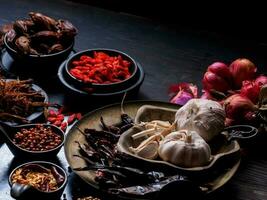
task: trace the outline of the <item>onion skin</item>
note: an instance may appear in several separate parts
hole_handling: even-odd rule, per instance
[[[170,102],[176,104],[180,105],[184,105],[191,99],[195,97],[191,96],[193,95],[189,93],[184,91],[181,91],[176,94],[178,95],[176,95],[172,98]]]
[[[214,73],[226,80],[230,82],[232,81],[232,77],[229,69],[227,65],[221,62],[216,62],[212,64],[208,67],[207,71],[213,72]]]
[[[226,118],[225,121],[225,125],[226,127],[229,126],[236,124],[235,120],[230,118]]]
[[[197,86],[194,85],[189,83],[178,83],[180,84],[175,84],[170,86],[169,90],[169,94],[171,97],[171,98],[170,102],[176,104],[181,105],[185,105],[190,99],[197,98],[198,94],[198,90]]]
[[[242,82],[242,87],[240,93],[241,95],[246,97],[251,100],[254,104],[257,104],[259,96],[260,88],[260,86],[253,81],[249,81],[247,80]]]
[[[255,81],[255,83],[261,87],[263,85],[267,84],[267,76],[261,75],[257,77]]]
[[[226,64],[219,62],[215,62],[208,67],[207,71],[204,75],[203,79],[202,80],[203,88],[208,91],[212,90],[211,89],[221,92],[227,92],[227,90],[231,89],[232,77],[231,73],[230,73],[229,69]]]
[[[202,99],[206,99],[210,100],[217,101],[210,93],[209,91],[205,90],[203,90],[203,93],[201,97],[199,98]]]
[[[236,89],[240,89],[244,80],[251,80],[255,78],[257,70],[256,66],[249,60],[245,58],[240,58],[238,59],[237,59],[230,64],[229,69],[233,77],[234,86]]]
[[[227,120],[229,124],[230,119],[233,121],[238,122],[250,121],[251,120],[254,113],[257,109],[257,108],[253,103],[251,100],[246,97],[239,94],[234,94],[226,99],[224,102],[224,108],[226,113],[226,117],[229,118],[228,120]]]

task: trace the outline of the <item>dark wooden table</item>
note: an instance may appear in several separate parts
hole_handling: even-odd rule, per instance
[[[38,11],[57,18],[61,18],[69,20],[78,27],[79,33],[76,39],[75,48],[77,51],[91,48],[103,47],[108,48],[114,48],[126,52],[137,60],[143,67],[146,73],[146,77],[138,95],[132,99],[144,99],[168,101],[167,89],[170,84],[180,82],[192,82],[200,86],[202,76],[207,66],[214,61],[223,61],[228,63],[239,57],[246,57],[254,61],[260,72],[267,73],[266,44],[261,42],[256,42],[242,41],[235,38],[231,38],[208,32],[201,30],[191,30],[178,27],[168,26],[148,19],[101,9],[86,5],[63,0],[37,0],[33,1],[29,0],[20,1],[12,0],[0,0],[0,25],[7,23],[27,15],[28,11]],[[242,159],[241,166],[235,176],[221,189],[207,196],[206,199],[218,200],[222,199],[241,200],[260,200],[267,199],[267,156],[265,147],[263,145],[261,150],[256,150],[249,153]],[[7,200],[12,199],[9,194],[9,189],[7,181],[7,174],[24,158],[14,158],[7,148],[4,144],[0,144],[0,154],[1,158],[0,167],[0,199]],[[68,185],[65,192],[68,198],[87,195],[100,195],[78,177],[71,173]],[[64,103],[68,97],[64,93],[63,88],[58,85],[54,87],[57,82],[55,75],[51,75],[51,80],[39,84],[47,91],[52,102]],[[76,104],[73,108],[87,112],[96,107],[101,106],[96,102],[87,101],[87,106],[79,107],[79,99],[72,98]],[[60,163],[67,169],[68,165],[64,157],[62,150],[55,161]],[[110,103],[107,98],[105,104]]]

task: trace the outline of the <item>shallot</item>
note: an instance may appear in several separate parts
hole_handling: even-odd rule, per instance
[[[235,88],[238,89],[242,86],[242,82],[245,80],[251,80],[255,78],[257,70],[256,66],[249,60],[245,58],[239,58],[232,62],[229,67],[231,74],[232,74]]]
[[[212,89],[221,92],[225,92],[230,89],[231,89],[232,81],[232,76],[226,64],[220,62],[216,62],[214,63],[208,67],[207,72],[205,73],[203,78],[202,81],[204,89],[209,91],[210,90]]]

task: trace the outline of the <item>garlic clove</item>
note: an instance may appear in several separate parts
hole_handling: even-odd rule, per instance
[[[135,149],[134,148],[130,148],[131,151],[137,155],[143,158],[148,159],[152,159],[152,160],[157,158],[158,156],[158,151],[159,145],[157,141],[152,141],[141,148]]]

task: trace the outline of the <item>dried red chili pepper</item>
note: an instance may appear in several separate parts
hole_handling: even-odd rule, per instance
[[[57,120],[52,124],[59,127],[60,126],[61,126],[62,121],[58,120]]]
[[[57,118],[58,121],[63,121],[64,119],[64,115],[62,114],[58,114],[56,118]]]
[[[64,131],[66,130],[68,124],[66,123],[68,122],[62,122],[60,126],[60,129]]]
[[[48,111],[49,117],[55,117],[57,114],[58,113],[54,110],[50,110]]]
[[[57,119],[56,117],[48,117],[47,120],[48,122],[53,123],[58,120]]]
[[[74,121],[76,118],[76,114],[73,114],[69,116],[67,121],[70,126]]]
[[[80,113],[76,113],[76,119],[80,120],[82,118],[82,114]]]

